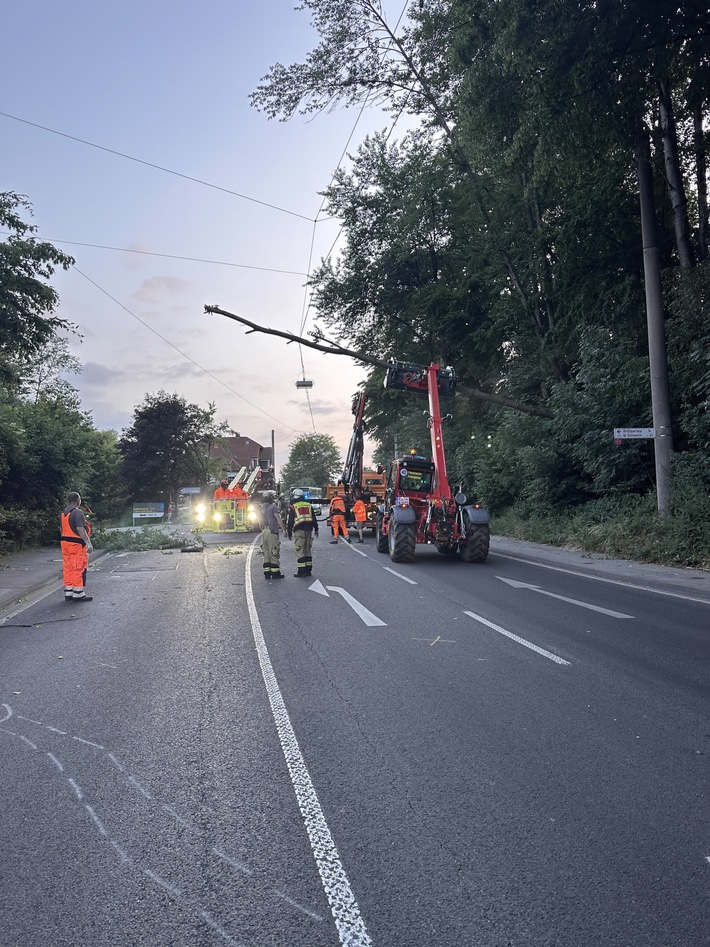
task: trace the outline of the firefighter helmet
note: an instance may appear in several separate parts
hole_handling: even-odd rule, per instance
[[[292,491],[292,496],[293,500],[304,499],[305,495],[304,491],[300,489],[296,489]]]

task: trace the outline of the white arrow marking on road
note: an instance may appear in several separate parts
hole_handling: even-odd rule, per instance
[[[309,588],[309,590],[328,597],[328,591],[336,592],[341,595],[344,599],[368,627],[382,626],[385,627],[386,623],[381,620],[344,589],[332,586],[324,587],[318,579]]]
[[[634,616],[618,612],[553,593],[531,584],[516,581],[499,576],[497,578],[514,588],[531,590],[556,599],[617,618],[624,619],[632,619]]]
[[[328,593],[319,580],[316,580],[308,589],[326,597],[329,597]]]
[[[387,624],[380,619],[366,608],[347,591],[339,587],[327,586],[328,591],[336,592],[342,596],[347,603],[356,613],[368,627],[385,626]]]

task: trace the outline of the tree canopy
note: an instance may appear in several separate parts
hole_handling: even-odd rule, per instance
[[[326,190],[327,211],[343,222],[344,247],[337,260],[323,260],[311,279],[315,309],[333,339],[379,357],[454,365],[462,384],[541,410],[539,417],[509,414],[482,402],[456,405],[446,436],[454,477],[472,484],[496,510],[515,504],[564,508],[615,493],[644,493],[653,481],[652,444],[613,445],[613,427],[651,425],[644,272],[639,219],[638,154],[648,153],[655,194],[676,444],[708,490],[710,473],[702,459],[710,443],[710,334],[707,183],[707,108],[710,97],[710,12],[701,0],[631,0],[573,4],[560,0],[423,0],[410,3],[401,23],[390,23],[377,0],[304,0],[318,38],[303,63],[273,66],[253,95],[253,103],[272,117],[286,119],[343,105],[379,103],[396,115],[409,112],[411,131],[394,141],[390,131],[370,136]],[[379,443],[378,459],[419,430],[415,406],[400,394],[382,391],[380,370],[373,370],[367,385],[369,430]]]
[[[289,490],[295,487],[322,487],[333,482],[336,475],[341,471],[342,463],[340,452],[332,436],[314,433],[301,435],[291,445],[288,460],[281,470],[280,481],[284,490]]]

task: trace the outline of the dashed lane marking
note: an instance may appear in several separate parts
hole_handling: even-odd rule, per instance
[[[570,662],[565,660],[554,654],[522,638],[486,619],[470,611],[466,611],[463,613],[497,632],[562,666],[570,666]]]

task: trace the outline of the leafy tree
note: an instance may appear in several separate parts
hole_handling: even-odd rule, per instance
[[[78,407],[80,402],[76,390],[67,379],[61,376],[68,374],[81,374],[81,365],[80,360],[71,354],[66,339],[56,334],[49,339],[40,352],[35,353],[25,359],[18,366],[20,396],[25,400],[36,403],[42,398],[48,401],[58,401]]]
[[[36,356],[58,331],[72,329],[69,322],[53,314],[59,301],[56,292],[47,282],[58,266],[67,269],[74,263],[73,258],[63,253],[47,242],[39,241],[33,236],[37,228],[21,219],[21,211],[31,212],[31,205],[25,198],[12,192],[2,192],[0,196],[0,227],[10,231],[10,236],[0,243],[0,379],[17,380],[17,361]]]
[[[215,421],[216,407],[211,403],[206,410],[190,403],[176,393],[170,395],[161,390],[156,394],[146,395],[144,402],[135,409],[133,424],[124,431],[119,443],[122,459],[122,474],[128,487],[129,497],[135,500],[164,498],[166,502],[177,499],[179,487],[189,484],[206,485],[210,478],[210,446],[220,437],[232,433],[227,424]]]
[[[341,453],[331,435],[315,434],[304,434],[296,439],[291,445],[288,459],[281,471],[281,483],[284,491],[295,487],[312,486],[322,487],[333,482],[342,469]]]

